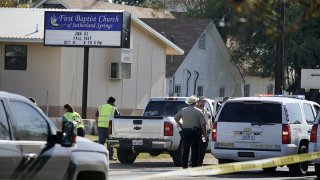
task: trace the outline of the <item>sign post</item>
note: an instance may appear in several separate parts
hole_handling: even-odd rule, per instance
[[[110,12],[102,11],[98,12],[88,11],[79,11],[66,10],[64,11],[46,11],[44,19],[45,20],[44,25],[45,29],[44,34],[44,46],[49,46],[84,47],[84,57],[83,80],[82,112],[82,117],[86,119],[87,105],[88,75],[89,47],[97,47],[126,48],[130,48],[130,35],[131,17],[130,13],[124,11],[114,12]]]

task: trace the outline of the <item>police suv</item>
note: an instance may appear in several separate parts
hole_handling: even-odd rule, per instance
[[[317,103],[301,99],[284,97],[247,97],[231,99],[225,102],[218,113],[213,125],[211,149],[212,154],[217,158],[219,163],[225,163],[235,161],[244,161],[269,158],[304,153],[308,153],[308,147],[310,136],[311,128],[317,113],[320,107]],[[308,162],[288,165],[290,173],[294,175],[305,175],[308,168]],[[276,167],[262,169],[267,172],[272,172],[276,170]]]
[[[70,122],[64,124],[62,131],[58,131],[54,124],[48,118],[39,108],[28,99],[19,95],[4,92],[0,92],[0,179],[28,179],[51,180],[62,179],[68,180],[91,179],[107,179],[107,175],[109,168],[109,154],[105,147],[97,143],[85,139],[81,137],[76,137],[76,128],[74,124]]]
[[[309,152],[315,152],[320,151],[320,125],[319,127],[320,119],[320,114],[318,114],[318,116],[316,118],[315,123],[312,127],[311,133],[310,135]],[[313,161],[314,162],[315,170],[317,177],[320,178],[320,158]]]

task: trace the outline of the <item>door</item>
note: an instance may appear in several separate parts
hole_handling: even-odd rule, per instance
[[[9,128],[8,119],[2,101],[0,101],[0,161],[1,159],[0,168],[0,179],[17,179],[21,177],[21,172],[23,163],[22,158],[22,154],[20,146],[16,144],[12,143]]]
[[[69,165],[70,159],[69,160],[70,152],[67,150],[71,148],[63,148],[57,144],[53,145],[47,144],[47,140],[49,135],[51,134],[47,120],[41,115],[37,107],[31,105],[23,102],[17,101],[10,101],[10,109],[12,113],[12,118],[14,119],[16,127],[16,136],[17,142],[22,148],[23,153],[23,157],[26,162],[26,164],[23,170],[23,179],[62,179]]]

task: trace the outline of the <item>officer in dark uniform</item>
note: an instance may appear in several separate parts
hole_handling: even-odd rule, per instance
[[[199,101],[197,103],[197,108],[199,108],[201,110],[205,117],[206,122],[207,122],[206,126],[206,130],[205,132],[209,135],[211,131],[212,122],[211,117],[209,114],[209,112],[205,109],[205,105],[206,101],[204,96],[200,96],[199,99]],[[209,142],[209,138],[205,138],[200,141],[200,153],[199,164],[200,166],[204,163],[203,162],[208,146]]]
[[[194,96],[190,96],[186,102],[189,106],[185,108],[184,108],[176,114],[174,118],[178,125],[182,128],[182,132],[181,135],[183,148],[182,157],[182,164],[183,168],[188,168],[188,159],[190,148],[191,146],[191,163],[192,167],[197,167],[199,163],[200,149],[200,140],[203,134],[204,138],[208,138],[208,136],[206,132],[206,121],[204,116],[201,110],[195,107],[196,103],[197,103],[198,99],[197,97],[193,95]],[[181,124],[180,119],[182,119],[182,123]]]

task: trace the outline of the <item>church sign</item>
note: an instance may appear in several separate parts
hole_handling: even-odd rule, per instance
[[[131,19],[130,14],[124,11],[122,12],[85,12],[63,11],[45,11],[45,23],[44,45],[53,46],[63,46],[86,47],[105,47],[126,48],[130,47],[130,23]]]

